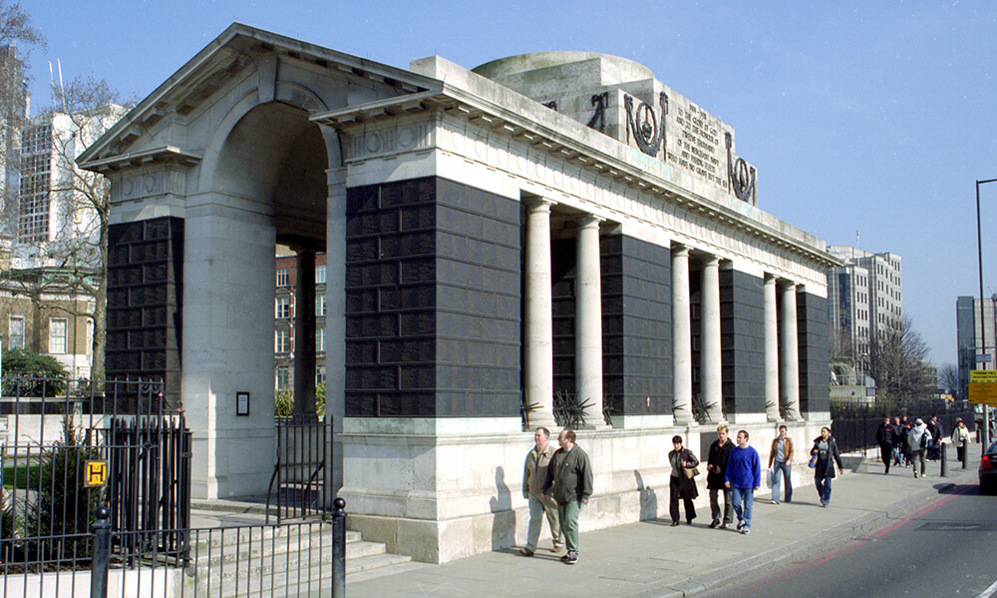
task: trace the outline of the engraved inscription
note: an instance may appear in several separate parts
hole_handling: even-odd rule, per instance
[[[727,178],[721,168],[720,131],[711,123],[708,114],[693,104],[684,107],[678,106],[675,122],[679,129],[678,139],[676,140],[677,154],[671,156],[678,165],[693,172],[714,184],[726,189],[728,188]]]

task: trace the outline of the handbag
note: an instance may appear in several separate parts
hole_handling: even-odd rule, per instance
[[[808,464],[809,468],[815,468],[817,464],[818,456],[817,454],[813,454]]]
[[[768,470],[767,475],[767,488],[773,488],[775,484],[777,474],[773,468]]]
[[[698,467],[694,467],[690,468],[686,467],[688,468],[683,468],[685,477],[688,479],[691,479],[700,474]]]

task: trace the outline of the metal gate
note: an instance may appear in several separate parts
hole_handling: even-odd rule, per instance
[[[190,526],[190,437],[181,412],[166,410],[162,383],[146,381],[104,381],[3,377],[0,382],[3,393],[0,399],[0,555],[2,574],[26,574],[89,567],[92,548],[91,527],[99,507],[109,505],[115,530],[136,532],[126,537],[133,545],[119,547],[128,554],[141,554],[143,550],[181,554],[187,549],[185,539],[175,531]]]

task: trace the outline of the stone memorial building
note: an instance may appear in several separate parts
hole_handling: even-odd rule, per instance
[[[155,90],[80,158],[81,165],[106,175],[113,184],[107,374],[163,377],[171,399],[183,406],[195,436],[194,496],[223,498],[265,493],[275,460],[273,414],[275,246],[292,247],[306,278],[319,251],[326,254],[325,370],[328,408],[336,429],[335,481],[347,503],[350,526],[421,560],[441,562],[512,544],[526,532],[521,468],[536,426],[555,424],[555,398],[583,405],[578,442],[593,458],[596,494],[581,515],[582,530],[652,518],[666,509],[669,438],[681,433],[703,456],[719,421],[749,429],[763,455],[779,421],[787,421],[797,442],[807,442],[828,419],[826,269],[838,264],[821,240],[759,209],[763,177],[737,153],[733,128],[656,79],[650,70],[628,59],[582,52],[527,53],[468,70],[434,55],[400,69],[245,26],[234,24]],[[299,285],[294,395],[306,406],[314,395],[314,322],[300,306],[314,304],[306,281]]]

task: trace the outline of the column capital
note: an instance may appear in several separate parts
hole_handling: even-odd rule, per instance
[[[690,250],[688,246],[680,244],[673,244],[670,249],[673,257],[688,257],[690,253]]]
[[[713,267],[719,267],[720,261],[719,255],[712,254],[705,254],[703,257],[703,262],[704,266]]]
[[[582,214],[578,219],[578,229],[596,227],[602,222],[606,219],[591,213]]]
[[[522,204],[531,212],[543,212],[545,211],[549,213],[552,206],[556,205],[556,201],[540,196],[530,196],[522,198]]]

